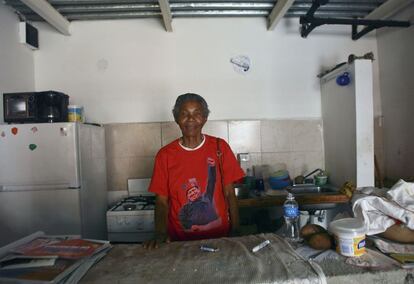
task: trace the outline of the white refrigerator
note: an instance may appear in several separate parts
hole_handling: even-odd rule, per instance
[[[0,125],[0,246],[37,231],[43,231],[47,234],[59,235],[64,234],[79,235],[85,238],[106,239],[106,214],[107,206],[105,136],[103,127],[76,123],[42,123],[40,124],[22,124]]]
[[[346,181],[350,181],[357,187],[367,187],[374,186],[374,133],[373,80],[372,61],[364,59],[356,59],[353,63],[344,65],[328,73],[321,78],[321,102],[324,134],[325,162],[325,167],[329,174],[330,183],[336,186],[341,187]],[[348,84],[341,84],[336,81],[346,73],[349,80]]]

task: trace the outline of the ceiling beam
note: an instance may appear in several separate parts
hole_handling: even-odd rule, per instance
[[[376,19],[376,20],[388,18],[389,17],[401,10],[410,4],[413,4],[414,2],[413,0],[388,0],[370,13],[364,18],[369,19]]]
[[[172,32],[172,17],[170,5],[168,0],[158,0],[162,15],[164,23],[165,28],[167,32]]]
[[[65,35],[70,35],[69,27],[71,23],[64,17],[50,4],[45,0],[20,0],[25,4],[52,26],[61,33]]]
[[[277,0],[277,1],[270,14],[267,19],[268,23],[267,29],[269,30],[273,30],[277,24],[283,17],[292,5],[294,1],[295,0]]]

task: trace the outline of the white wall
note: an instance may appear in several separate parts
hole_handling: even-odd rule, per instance
[[[413,78],[414,68],[414,26],[407,28],[389,28],[381,30],[378,34],[379,69],[383,115],[384,155],[385,173],[388,178],[406,178],[414,176],[414,133],[412,125],[414,121],[414,82]],[[395,17],[399,20],[408,20],[414,23],[414,4]]]
[[[212,110],[211,119],[255,119],[308,118],[321,117],[319,80],[315,76],[322,70],[347,60],[349,53],[361,55],[372,50],[377,55],[376,38],[371,36],[355,41],[351,40],[350,27],[340,28],[338,33],[321,27],[312,32],[307,39],[300,38],[298,19],[283,20],[274,31],[266,31],[264,18],[195,18],[191,19],[173,19],[174,33],[166,33],[159,19],[75,22],[71,24],[72,36],[63,36],[45,24],[39,24],[41,49],[35,54],[36,90],[56,89],[71,95],[71,103],[84,105],[87,120],[106,123],[113,122],[139,122],[172,120],[171,109],[177,95],[186,92],[197,92],[206,98]],[[251,72],[246,75],[235,73],[230,63],[230,57],[238,55],[248,55],[252,62]],[[376,104],[381,105],[377,98]]]
[[[0,92],[1,96],[0,103],[0,122],[3,122],[3,93],[8,92],[33,91],[35,86],[34,81],[34,68],[33,51],[19,42],[19,18],[13,13],[12,9],[0,2]]]

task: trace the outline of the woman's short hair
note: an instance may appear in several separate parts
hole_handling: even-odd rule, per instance
[[[175,121],[179,120],[178,119],[180,110],[183,104],[189,101],[195,101],[199,103],[202,107],[202,111],[205,118],[207,118],[210,112],[209,108],[207,103],[203,97],[197,94],[193,93],[187,93],[181,95],[177,97],[173,110],[172,110]]]

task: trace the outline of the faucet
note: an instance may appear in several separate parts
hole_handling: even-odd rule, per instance
[[[318,172],[323,172],[323,170],[319,168],[317,169],[316,169],[310,173],[305,176],[304,175],[304,179],[305,179],[313,174],[318,173],[316,172],[320,173]]]
[[[306,182],[306,178],[318,172],[319,174],[319,172],[323,172],[323,170],[319,168],[318,168],[304,176],[302,175],[298,175],[300,176],[295,177],[294,182],[296,184],[302,184]]]

